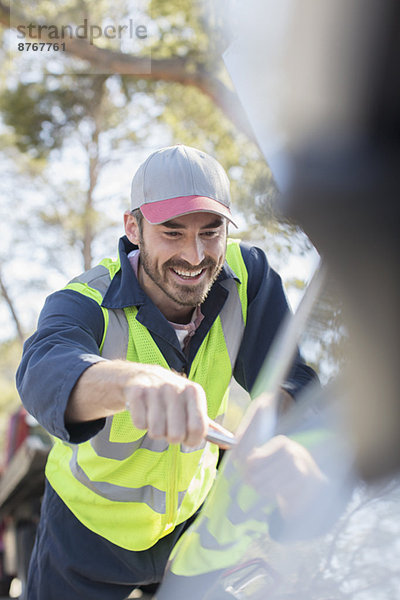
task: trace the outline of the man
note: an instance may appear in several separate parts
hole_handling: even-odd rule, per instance
[[[46,467],[46,489],[28,583],[28,600],[124,599],[136,585],[160,581],[170,550],[208,494],[214,478],[219,448],[204,441],[211,419],[220,421],[226,408],[227,390],[232,374],[243,387],[250,392],[277,329],[288,310],[280,279],[269,266],[263,251],[227,240],[227,223],[233,220],[230,211],[229,181],[220,164],[205,153],[179,144],[151,154],[138,170],[132,181],[131,211],[124,214],[126,236],[120,240],[118,262],[107,259],[48,298],[39,319],[37,332],[27,341],[17,377],[18,388],[25,406],[56,439]],[[285,405],[316,375],[298,356],[282,396]]]

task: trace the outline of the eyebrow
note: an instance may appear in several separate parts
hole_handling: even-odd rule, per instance
[[[201,227],[202,230],[207,229],[217,228],[221,226],[223,224],[223,220],[219,217],[218,217],[211,222]],[[166,227],[170,229],[185,229],[186,227],[185,225],[175,222],[177,221],[170,220],[172,221],[167,221],[162,224],[163,227]]]

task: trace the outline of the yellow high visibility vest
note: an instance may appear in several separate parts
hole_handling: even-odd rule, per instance
[[[198,448],[189,448],[181,444],[169,444],[163,440],[151,440],[146,431],[134,428],[129,411],[107,417],[105,426],[97,435],[82,444],[73,444],[56,439],[47,462],[46,475],[51,485],[77,518],[89,529],[121,547],[135,551],[147,549],[192,515],[204,501],[211,487],[215,476],[218,451],[216,446],[204,441]],[[247,272],[237,240],[228,240],[226,260],[240,281],[231,278],[220,282],[229,292],[226,302],[202,343],[193,361],[188,378],[202,385],[206,393],[209,417],[219,420],[225,411],[230,380],[244,330],[247,313]],[[100,352],[104,358],[125,358],[130,361],[170,367],[147,329],[136,318],[137,308],[133,306],[117,310],[102,308],[105,326]],[[120,262],[105,259],[102,263],[71,282],[67,287],[94,299],[101,305],[103,297],[114,275],[120,268]]]

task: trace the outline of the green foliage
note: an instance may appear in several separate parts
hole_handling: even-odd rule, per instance
[[[158,82],[154,90],[154,96],[157,102],[162,108],[158,120],[161,124],[166,125],[171,133],[172,143],[181,143],[193,146],[201,149],[216,157],[230,175],[232,196],[233,202],[242,213],[254,215],[254,200],[257,195],[267,193],[274,185],[270,171],[257,146],[235,127],[232,123],[214,103],[205,95],[200,93],[196,88],[175,83]]]
[[[162,139],[169,143],[183,143],[200,148],[213,155],[223,164],[230,177],[233,202],[246,224],[240,232],[240,237],[262,246],[283,265],[294,254],[306,254],[311,246],[297,226],[282,219],[275,211],[277,195],[270,171],[257,146],[238,130],[211,98],[185,79],[185,84],[164,80],[146,79],[134,76],[70,75],[71,66],[79,74],[83,63],[67,54],[57,56],[59,75],[50,74],[51,64],[38,60],[31,72],[26,69],[27,59],[21,56],[15,66],[20,81],[10,78],[0,88],[0,108],[3,122],[7,127],[0,140],[16,166],[18,180],[40,191],[44,201],[29,205],[30,221],[18,225],[33,243],[41,244],[46,261],[63,270],[58,247],[80,250],[86,266],[90,265],[96,241],[100,245],[112,227],[112,219],[100,206],[100,182],[109,162],[118,160],[144,145],[151,149]],[[151,27],[153,33],[140,50],[155,59],[182,59],[180,66],[186,74],[230,85],[220,54],[225,42],[221,12],[213,8],[212,3],[195,0],[147,0],[139,18]],[[83,0],[65,0],[56,4],[43,0],[28,4],[18,0],[12,4],[14,17],[23,12],[36,23],[79,24],[85,18],[100,25],[108,18],[117,23],[132,15],[132,2],[125,0],[90,2]],[[84,175],[65,172],[54,178],[53,169],[71,146],[76,148],[76,164],[84,163]],[[300,289],[303,281],[296,275],[287,285]],[[103,39],[97,43],[106,48],[109,42]],[[329,328],[334,322],[325,314]],[[15,185],[16,193],[23,195]],[[325,347],[321,352],[330,353]]]
[[[151,47],[152,57],[157,58],[163,58],[172,56],[193,57],[197,63],[204,62],[209,50],[209,36],[204,27],[205,22],[207,18],[205,12],[205,3],[191,0],[150,0],[148,7],[149,15],[157,27],[157,35]]]
[[[15,88],[9,88],[4,90],[0,97],[0,108],[5,124],[11,127],[14,132],[18,149],[22,152],[30,152],[34,158],[44,158],[53,150],[61,147],[65,140],[94,109],[101,99],[101,89],[105,80],[104,76],[90,77],[81,76],[78,78],[68,77],[47,77],[39,82],[27,83],[19,82]]]

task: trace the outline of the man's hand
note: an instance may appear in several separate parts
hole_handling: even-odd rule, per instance
[[[278,435],[259,448],[255,449],[247,459],[246,470],[246,479],[257,491],[271,501],[276,502],[283,518],[289,521],[301,516],[321,495],[328,491],[329,485],[327,478],[321,471],[308,450],[298,443],[283,435]]]
[[[79,378],[71,393],[65,413],[65,422],[69,424],[95,420],[117,414],[129,408],[134,425],[141,429],[147,429],[150,437],[157,439],[163,438],[172,444],[181,442],[192,447],[200,444],[206,435],[209,422],[205,392],[201,386],[176,373],[157,365],[150,365],[120,360],[103,360],[86,369]]]
[[[183,443],[188,446],[193,447],[199,445],[206,435],[208,426],[207,405],[205,393],[201,386],[173,372],[156,365],[150,365],[142,372],[137,374],[124,386],[124,396],[134,424],[138,429],[147,429],[150,437],[154,439],[165,439],[170,443]]]

